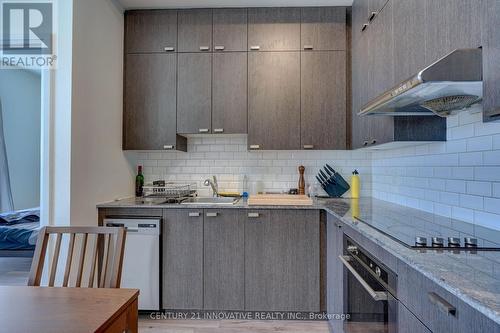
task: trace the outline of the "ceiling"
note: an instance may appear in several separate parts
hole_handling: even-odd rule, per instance
[[[353,1],[354,0],[231,0],[151,0],[114,0],[121,4],[125,9],[148,8],[198,8],[237,7],[289,7],[320,6],[351,6]]]

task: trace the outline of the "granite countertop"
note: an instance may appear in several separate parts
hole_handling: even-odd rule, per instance
[[[362,216],[364,221],[372,223],[378,220],[396,219],[418,221],[425,223],[431,222],[433,227],[435,222],[453,224],[464,224],[464,222],[437,216],[430,213],[372,198],[363,198],[353,201],[349,199],[315,199],[312,206],[248,206],[246,202],[242,200],[233,205],[198,205],[160,204],[142,203],[134,198],[129,198],[107,203],[99,204],[97,208],[163,208],[200,209],[204,208],[233,209],[319,209],[324,210],[340,219],[346,224],[383,248],[397,258],[420,272],[433,281],[500,325],[500,251],[478,251],[474,254],[466,252],[454,253],[447,251],[440,252],[431,250],[421,251],[409,248],[353,217],[353,210],[357,210],[355,216]],[[473,228],[473,224],[466,224]]]

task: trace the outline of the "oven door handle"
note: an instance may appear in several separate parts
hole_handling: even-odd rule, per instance
[[[339,258],[343,264],[353,275],[356,279],[369,294],[375,302],[376,301],[384,301],[388,300],[388,296],[387,292],[379,292],[372,289],[368,284],[359,274],[355,269],[349,262],[352,258],[348,256],[344,256],[340,255]]]

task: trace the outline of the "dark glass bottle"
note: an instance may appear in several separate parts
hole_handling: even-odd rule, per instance
[[[138,173],[136,177],[135,184],[135,193],[136,197],[142,197],[143,195],[144,177],[142,173],[142,166],[138,166]]]

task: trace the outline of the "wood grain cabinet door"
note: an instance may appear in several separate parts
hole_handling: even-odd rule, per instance
[[[481,5],[484,0],[469,1],[471,0],[426,0],[426,37],[425,41],[426,55],[425,60],[428,65],[456,49],[463,48],[475,48],[481,46]]]
[[[192,53],[183,53],[178,55],[178,79],[177,83],[178,89],[177,122],[177,132],[183,134],[210,133],[211,129],[211,106],[212,54]]]
[[[305,50],[346,50],[346,7],[309,7],[307,8],[302,8],[301,23],[301,47]]]
[[[346,51],[318,51],[316,52],[302,52],[301,57],[301,145],[303,149],[327,149],[331,150],[346,149]]]
[[[213,48],[214,52],[233,51],[247,51],[247,9],[233,8],[213,9]]]
[[[257,52],[249,54],[248,66],[248,95],[248,143],[250,149],[281,150],[295,150],[300,149],[300,52]]]
[[[320,267],[319,228],[320,224],[319,211],[311,210],[262,210],[258,211],[247,211],[245,230],[245,311],[295,311],[316,312],[320,310]]]
[[[327,257],[327,311],[331,314],[337,314],[344,313],[345,309],[344,304],[344,268],[342,263],[338,257],[343,254],[343,230],[342,223],[337,218],[332,215],[328,214],[327,219],[327,251],[326,249]],[[330,325],[335,332],[343,332],[343,321],[334,319],[330,319]]]
[[[125,58],[125,80],[124,85],[123,150],[160,150],[172,146],[171,150],[176,148],[176,83],[176,54],[127,54]]]
[[[301,8],[248,8],[248,49],[252,51],[295,51],[301,49],[300,40],[300,30]]]
[[[359,116],[358,113],[360,110],[368,101],[367,97],[369,88],[369,59],[370,55],[368,43],[368,30],[361,31],[364,23],[365,25],[369,9],[368,4],[368,0],[355,0],[352,9],[352,95],[351,136],[351,149],[363,148],[368,145],[368,141],[370,137],[370,122],[372,118]]]
[[[212,38],[212,9],[187,9],[178,11],[178,52],[211,52]]]
[[[175,52],[177,47],[177,11],[173,10],[135,10],[125,12],[125,53],[144,53],[167,52]]]
[[[195,209],[165,209],[163,214],[164,220],[162,235],[163,245],[163,275],[162,284],[163,296],[162,294],[163,309],[203,309],[203,210]]]
[[[204,222],[204,310],[244,310],[244,218],[243,211],[230,209],[205,209]]]
[[[237,133],[247,133],[247,119],[248,115],[247,110],[247,52],[222,52],[213,55],[212,104],[212,132],[232,134]]]

